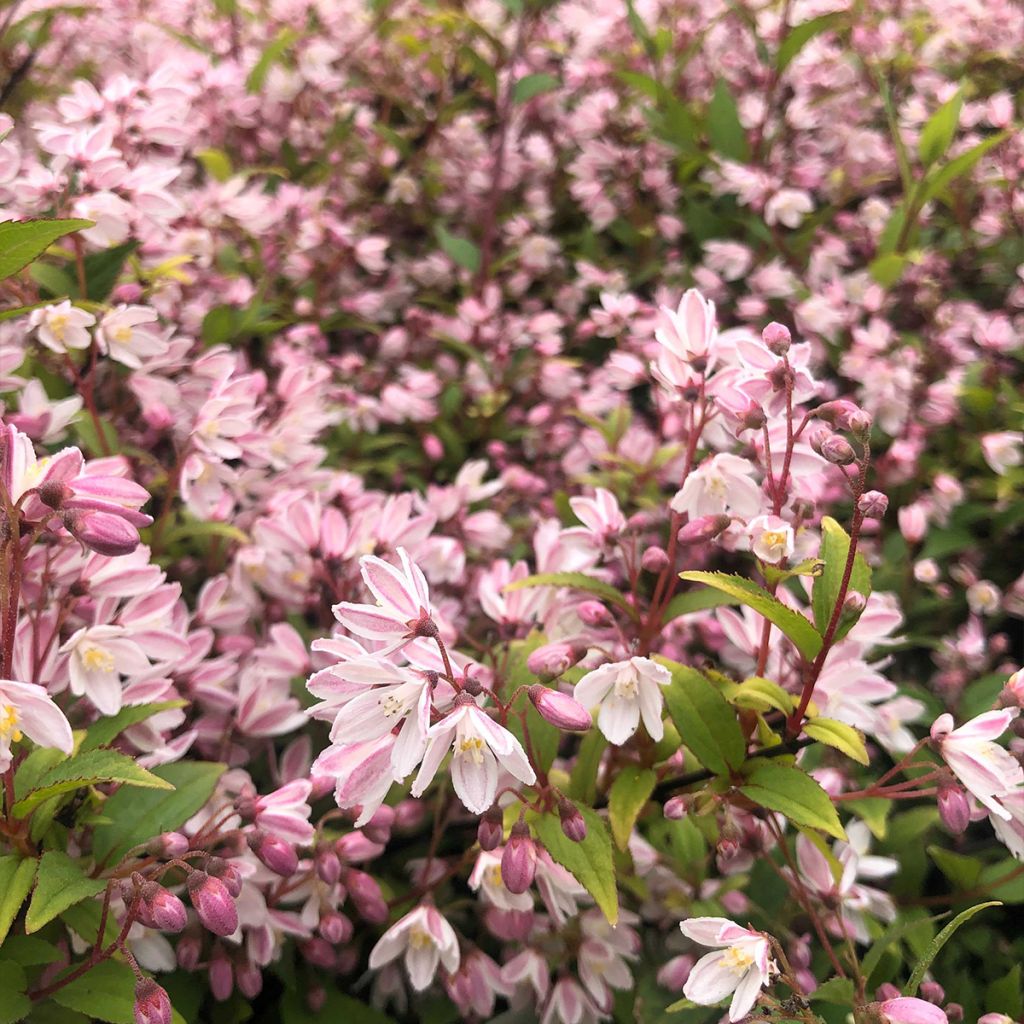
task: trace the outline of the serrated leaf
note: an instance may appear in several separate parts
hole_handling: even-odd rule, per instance
[[[702,674],[695,669],[658,657],[657,660],[672,672],[672,683],[663,689],[667,709],[684,743],[704,767],[716,774],[725,774],[740,767],[746,758],[746,744],[735,713],[719,690]]]
[[[822,538],[819,554],[825,565],[822,575],[815,581],[812,597],[812,607],[816,629],[823,635],[826,630],[839,593],[851,542],[849,535],[835,519],[826,516],[821,520]],[[864,557],[858,552],[855,557],[847,592],[857,592],[866,599],[870,596],[872,588],[872,573]],[[835,641],[842,639],[856,623],[859,617],[843,615],[835,632]]]
[[[843,20],[843,12],[835,11],[814,18],[792,27],[781,42],[776,57],[777,74],[781,74],[809,41],[815,37],[838,26]]]
[[[653,770],[630,766],[622,770],[616,778],[609,792],[608,811],[612,835],[616,844],[621,850],[625,850],[639,814],[650,797],[657,781],[657,775]]]
[[[615,925],[618,919],[618,898],[610,835],[604,821],[596,812],[582,804],[574,803],[587,824],[587,836],[578,844],[564,835],[558,815],[549,813],[536,816],[533,823],[542,844],[553,859],[571,872],[592,896],[610,924]]]
[[[785,605],[751,580],[738,576],[720,572],[688,571],[679,574],[681,579],[705,584],[735,597],[743,604],[750,607],[777,626],[791,641],[804,658],[810,661],[816,657],[822,645],[822,637],[807,618]]]
[[[126,705],[114,716],[101,718],[88,728],[85,738],[78,749],[80,753],[108,745],[122,732],[126,729],[164,711],[188,706],[185,700],[173,700],[148,704]]]
[[[918,154],[923,166],[927,168],[944,155],[953,141],[958,125],[963,102],[963,89],[958,89],[954,96],[940,107],[926,123],[921,132],[918,143]]]
[[[20,910],[33,884],[38,866],[38,860],[31,858],[23,859],[17,856],[11,855],[0,858],[0,944],[4,943],[13,922]]]
[[[92,1019],[110,1024],[134,1024],[135,976],[126,962],[115,960],[107,960],[96,965],[81,977],[56,991],[51,998],[64,1008],[83,1013]],[[178,1012],[172,1011],[173,1024],[186,1024]]]
[[[91,227],[94,221],[80,219],[42,220],[0,223],[0,281],[17,273],[43,253],[54,241],[68,234]]]
[[[104,890],[107,884],[105,880],[89,878],[77,862],[61,851],[47,851],[40,859],[36,882],[26,917],[25,930],[28,935],[39,930],[70,906],[96,895]]]
[[[704,587],[675,595],[666,607],[663,619],[663,625],[677,618],[718,607],[740,604],[741,599],[733,595],[707,587]]]
[[[1001,901],[988,901],[968,909],[957,915],[934,939],[916,964],[904,991],[904,996],[915,996],[920,985],[935,958],[943,947],[960,927],[981,911],[990,907],[1003,905]]]
[[[480,250],[475,244],[467,239],[455,235],[439,224],[435,226],[435,234],[442,251],[457,265],[473,273],[479,269],[480,261]]]
[[[624,595],[612,585],[581,572],[554,572],[537,574],[513,581],[505,586],[504,591],[509,592],[532,587],[544,586],[567,587],[593,594],[629,613],[635,619],[639,617],[637,611]]]
[[[3,942],[2,955],[4,959],[13,961],[23,966],[39,966],[60,961],[65,955],[52,944],[34,936],[14,935],[6,938]]]
[[[27,981],[24,969],[20,964],[6,958],[0,961],[0,1024],[13,1024],[24,1019],[32,1008],[32,1003],[26,995]]]
[[[17,817],[26,817],[35,807],[54,796],[99,783],[118,783],[128,786],[158,789],[173,788],[162,779],[138,765],[133,758],[115,750],[91,750],[70,757],[43,774],[31,791],[14,805],[12,812]]]
[[[103,811],[114,823],[97,827],[93,836],[93,852],[98,862],[106,863],[113,857],[119,858],[131,848],[163,832],[177,829],[203,806],[212,794],[225,765],[211,762],[186,761],[155,768],[152,773],[172,786],[173,790],[120,790],[107,799]]]
[[[514,103],[523,103],[539,95],[559,88],[560,84],[559,80],[552,75],[542,72],[527,75],[519,79],[513,88],[512,99]]]
[[[835,808],[829,796],[816,781],[799,768],[765,759],[750,762],[753,766],[748,775],[746,784],[739,788],[742,793],[758,805],[778,812],[797,824],[819,829],[836,838],[845,840],[846,836]]]
[[[706,130],[712,149],[729,159],[743,163],[750,159],[750,149],[745,130],[740,120],[736,101],[724,79],[719,78],[716,83],[713,95],[708,105],[706,115]]]
[[[833,977],[819,986],[808,998],[813,1002],[823,1001],[834,1003],[841,1006],[852,1006],[854,1001],[854,985],[852,980],[848,978]]]
[[[845,723],[826,718],[814,718],[804,723],[803,732],[812,739],[837,749],[859,763],[866,766],[870,763],[862,734],[855,728]]]

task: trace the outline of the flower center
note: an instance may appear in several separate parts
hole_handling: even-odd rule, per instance
[[[16,743],[22,739],[22,732],[17,728],[18,720],[17,710],[11,705],[0,705],[0,739],[9,740]]]
[[[630,669],[619,674],[616,680],[614,688],[614,692],[617,697],[625,699],[632,700],[636,698],[638,693],[638,686],[635,674]]]
[[[115,667],[114,657],[107,651],[97,646],[87,646],[80,654],[81,660],[85,668],[90,671],[98,671],[106,673],[113,672]]]
[[[111,332],[114,340],[122,344],[127,344],[131,342],[132,338],[132,328],[123,325],[116,328]]]
[[[55,314],[48,317],[48,326],[51,332],[58,341],[64,341],[68,319],[67,314]]]
[[[728,948],[721,962],[722,966],[726,967],[738,973],[746,971],[754,962],[754,957],[742,947],[736,946]]]
[[[462,756],[468,756],[476,764],[483,764],[483,753],[485,746],[484,740],[475,736],[470,736],[459,740],[457,746],[458,746],[457,753]]]
[[[393,694],[389,694],[378,702],[386,718],[391,718],[400,715],[404,709],[404,702],[398,697]]]
[[[433,938],[429,933],[420,928],[416,927],[410,930],[408,942],[410,948],[418,950],[427,949],[435,945]]]

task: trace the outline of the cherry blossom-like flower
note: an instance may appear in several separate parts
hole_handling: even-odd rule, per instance
[[[721,453],[701,463],[688,477],[681,490],[676,494],[671,503],[672,510],[680,514],[687,513],[691,519],[730,512],[745,518],[756,515],[762,505],[762,492],[753,477],[755,467],[749,461],[729,453]]]
[[[659,309],[660,326],[655,330],[655,338],[666,350],[679,359],[689,364],[699,373],[709,372],[714,364],[717,335],[715,304],[695,289],[689,289],[684,293],[676,311],[664,306]]]
[[[120,305],[103,315],[96,332],[97,342],[101,349],[113,359],[133,369],[141,368],[144,360],[162,355],[168,350],[168,344],[156,326],[158,318],[155,310],[141,305]]]
[[[598,726],[609,742],[618,745],[625,743],[636,731],[642,719],[649,735],[658,742],[664,735],[662,712],[664,699],[660,689],[671,682],[671,673],[664,667],[649,659],[636,656],[626,661],[603,665],[586,674],[575,686],[574,698],[589,711],[599,706]]]
[[[130,638],[128,629],[113,625],[100,625],[80,629],[70,637],[60,649],[60,653],[69,655],[70,688],[74,695],[86,695],[99,711],[106,715],[116,714],[123,705],[123,690],[121,677],[141,674],[150,668],[149,660],[141,648]]]
[[[460,957],[458,939],[452,927],[436,908],[426,904],[420,905],[389,928],[375,945],[369,957],[369,968],[376,970],[404,955],[404,963],[414,989],[421,992],[431,984],[440,964],[450,974],[459,969]]]
[[[39,746],[58,749],[69,755],[73,748],[73,738],[71,728],[65,716],[42,686],[8,680],[0,680],[0,772],[7,770],[12,761],[11,744],[20,742],[25,735]]]
[[[683,921],[680,926],[684,935],[701,945],[717,947],[717,951],[705,955],[693,966],[683,990],[685,997],[701,1005],[714,1005],[733,994],[728,1014],[730,1021],[737,1022],[747,1015],[753,1007],[761,989],[769,983],[776,968],[770,956],[770,942],[764,934],[743,927],[725,918],[706,917]]]
[[[896,997],[882,1002],[877,1006],[881,1017],[887,1024],[948,1024],[948,1016],[939,1006],[925,1000],[912,997]]]
[[[794,549],[794,531],[789,523],[777,516],[769,515],[756,516],[749,522],[748,527],[753,552],[763,562],[777,564],[791,555]]]
[[[43,345],[60,355],[71,349],[85,349],[91,344],[91,335],[87,329],[97,322],[91,313],[73,306],[69,299],[57,304],[33,310],[29,319],[30,325],[36,329],[38,338]]]

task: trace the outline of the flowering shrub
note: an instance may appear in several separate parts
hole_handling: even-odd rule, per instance
[[[1003,0],[632,2],[245,0],[55,3],[15,0],[0,20],[4,72],[0,186],[0,1022],[535,1022],[567,1024],[763,1019],[783,1024],[1010,1022],[1024,1018],[1017,911],[1024,902],[1023,674],[1024,394],[1024,135],[1024,9]]]

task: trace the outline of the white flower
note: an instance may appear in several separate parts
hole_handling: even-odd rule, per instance
[[[428,905],[421,905],[402,918],[388,929],[374,947],[369,958],[369,967],[375,970],[396,959],[404,953],[404,962],[414,989],[421,991],[427,988],[433,980],[440,963],[450,975],[458,969],[460,961],[458,939],[452,927],[436,908]]]
[[[760,509],[763,497],[760,487],[752,478],[755,467],[748,461],[730,453],[721,453],[704,462],[689,475],[681,490],[676,494],[671,503],[672,511],[688,514],[691,520],[708,515],[724,514],[728,511],[744,518],[755,516]]]
[[[461,801],[472,813],[481,814],[493,805],[497,789],[499,765],[525,784],[532,785],[537,779],[520,743],[513,734],[496,723],[466,694],[460,694],[456,701],[455,710],[429,729],[427,747],[420,770],[411,790],[413,797],[419,797],[433,779],[446,753],[452,748],[453,754],[450,770],[455,790]]]
[[[32,327],[36,328],[38,337],[41,343],[56,353],[65,353],[70,349],[85,349],[91,344],[91,336],[87,328],[95,324],[95,317],[86,311],[73,306],[70,300],[66,300],[56,305],[46,306],[35,310],[30,314],[29,322]]]
[[[751,520],[748,527],[753,552],[762,562],[776,564],[789,557],[794,551],[794,532],[792,526],[780,517],[769,515],[761,515]]]
[[[705,946],[718,947],[718,951],[705,955],[693,966],[683,990],[685,997],[701,1005],[715,1005],[729,995],[733,995],[729,1011],[729,1021],[736,1022],[746,1016],[755,1004],[761,988],[767,984],[776,968],[770,957],[770,943],[763,934],[742,927],[727,919],[707,917],[682,922],[680,928],[686,936]]]
[[[656,742],[665,735],[662,720],[663,696],[660,688],[671,683],[671,674],[666,668],[646,658],[634,656],[627,661],[603,665],[585,675],[575,686],[574,698],[590,711],[599,705],[598,727],[611,744],[622,745],[636,732],[642,717],[648,733]]]
[[[662,305],[659,310],[660,325],[655,332],[655,339],[675,357],[694,366],[698,372],[707,372],[713,366],[715,345],[717,340],[716,311],[714,302],[705,298],[697,289],[688,289],[682,297],[676,311]]]
[[[97,342],[103,352],[109,354],[111,358],[131,368],[137,369],[142,366],[142,361],[153,356],[163,355],[169,347],[167,341],[160,335],[159,328],[148,325],[157,325],[157,313],[149,307],[138,305],[120,305],[103,316],[96,333]]]
[[[70,755],[73,748],[73,738],[71,728],[66,718],[43,687],[39,685],[0,679],[0,771],[6,771],[11,763],[11,744],[19,742],[26,736],[41,747],[56,748]]]
[[[1024,462],[1024,436],[1018,431],[1003,431],[984,435],[981,439],[981,445],[984,458],[992,470],[998,474],[1003,475],[1011,468],[1019,466]]]
[[[813,211],[813,201],[806,191],[794,189],[781,189],[766,202],[764,214],[766,223],[770,225],[781,224],[790,229],[794,229],[800,225],[805,215]]]
[[[123,701],[121,676],[133,676],[149,671],[150,664],[144,652],[128,635],[128,630],[120,626],[100,625],[78,630],[60,649],[60,653],[69,654],[70,691],[77,696],[86,695],[103,715],[114,715],[121,709]]]

